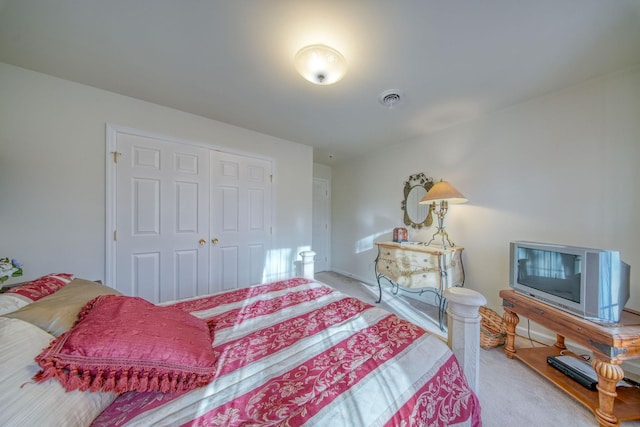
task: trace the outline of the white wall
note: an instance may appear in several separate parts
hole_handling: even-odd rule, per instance
[[[630,307],[640,308],[640,157],[640,67],[635,67],[529,101],[419,139],[332,167],[332,268],[374,284],[375,241],[391,240],[391,229],[403,225],[401,207],[403,182],[412,174],[422,172],[436,180],[446,179],[468,197],[468,204],[451,206],[444,225],[457,245],[465,247],[466,286],[480,291],[488,298],[489,306],[502,313],[498,290],[508,288],[509,242],[513,240],[532,240],[620,250],[625,261],[631,265],[632,285]],[[429,240],[434,230],[430,229],[409,236],[414,240]]]
[[[25,264],[25,275],[11,282],[31,279],[52,272],[69,272],[88,279],[105,279],[105,127],[107,123],[139,129],[180,139],[206,143],[239,151],[252,152],[274,159],[274,199],[276,207],[274,222],[274,244],[284,269],[293,272],[300,250],[309,248],[311,243],[311,198],[313,155],[310,147],[272,137],[149,103],[0,63],[0,256],[14,257]]]

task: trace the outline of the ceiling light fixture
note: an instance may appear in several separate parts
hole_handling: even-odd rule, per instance
[[[295,55],[295,65],[298,72],[307,80],[315,84],[322,85],[329,85],[335,83],[341,79],[346,72],[346,60],[338,51],[325,45],[318,44],[304,47]]]

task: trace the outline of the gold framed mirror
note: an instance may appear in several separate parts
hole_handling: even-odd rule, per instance
[[[401,208],[404,213],[404,224],[410,227],[418,229],[430,226],[433,222],[431,204],[419,204],[419,202],[430,189],[434,185],[433,178],[428,177],[423,173],[418,173],[410,176],[408,180],[404,182],[404,199],[401,204]]]

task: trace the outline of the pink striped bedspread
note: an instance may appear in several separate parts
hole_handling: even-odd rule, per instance
[[[479,401],[467,384],[457,361],[444,342],[417,326],[383,310],[336,291],[320,282],[297,278],[274,283],[230,291],[171,304],[204,319],[214,319],[216,324],[213,346],[217,355],[217,371],[213,381],[205,387],[182,393],[124,393],[94,421],[92,426],[344,426],[481,426]]]

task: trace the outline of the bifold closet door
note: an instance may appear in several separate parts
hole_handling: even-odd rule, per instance
[[[196,146],[171,142],[149,137],[119,133],[117,140],[116,192],[116,223],[115,288],[127,295],[140,296],[154,303],[193,296],[209,292],[209,255],[210,245],[209,228],[210,150]]]
[[[211,283],[219,290],[232,289],[262,283],[268,275],[272,231],[271,224],[272,163],[267,160],[218,151],[211,151],[211,227],[213,245],[211,249]]]

